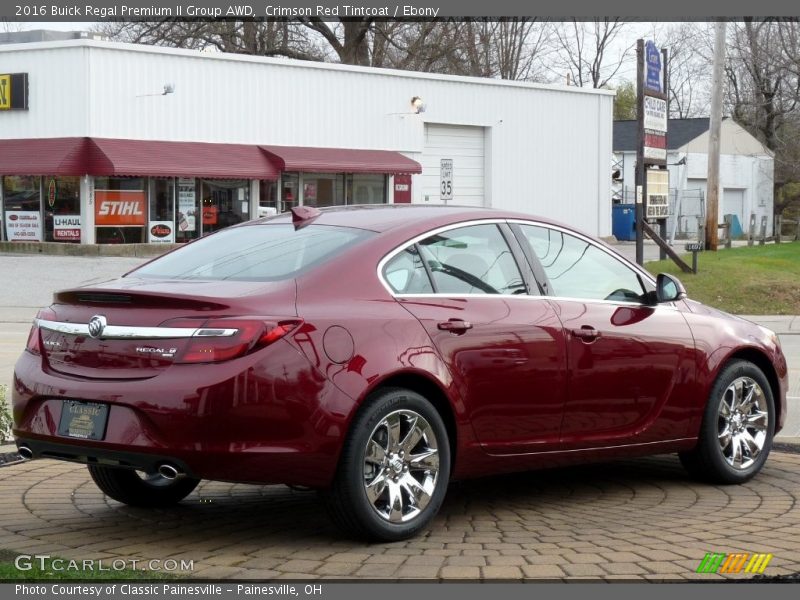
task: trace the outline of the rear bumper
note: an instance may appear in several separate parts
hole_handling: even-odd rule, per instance
[[[321,488],[329,486],[335,473],[343,439],[355,403],[318,373],[303,355],[289,345],[280,342],[262,352],[224,363],[205,365],[177,365],[150,379],[133,381],[77,379],[51,371],[40,357],[25,352],[16,364],[12,396],[15,435],[18,445],[27,444],[35,458],[51,458],[90,464],[103,464],[152,471],[165,462],[180,468],[194,478],[263,484],[281,483]],[[67,437],[57,433],[64,399],[108,404],[109,408],[107,426],[101,442]]]
[[[97,447],[93,448],[71,444],[21,437],[16,437],[17,448],[27,448],[31,454],[31,459],[48,458],[90,465],[108,466],[140,470],[150,473],[156,472],[161,465],[171,465],[188,477],[197,478],[186,463],[175,457],[166,455],[141,453]]]

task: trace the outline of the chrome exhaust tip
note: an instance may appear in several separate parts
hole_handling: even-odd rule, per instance
[[[186,475],[175,467],[169,464],[163,464],[158,467],[158,473],[164,478],[170,480],[175,480],[183,477]]]
[[[18,454],[24,459],[29,460],[33,458],[33,452],[28,446],[22,445],[18,447]]]

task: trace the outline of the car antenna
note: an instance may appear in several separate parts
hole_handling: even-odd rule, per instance
[[[321,214],[321,211],[315,207],[307,206],[296,206],[291,209],[292,217],[292,222],[296,230],[308,224]]]

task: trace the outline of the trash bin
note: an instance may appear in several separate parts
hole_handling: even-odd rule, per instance
[[[636,237],[635,226],[635,204],[614,204],[612,207],[612,233],[617,240],[622,241],[635,241]]]

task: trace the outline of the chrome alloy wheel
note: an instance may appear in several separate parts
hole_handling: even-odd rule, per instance
[[[727,463],[735,469],[744,470],[751,466],[762,451],[766,442],[769,420],[765,395],[759,384],[752,378],[745,376],[736,379],[728,386],[720,400],[718,414],[718,434],[719,446]]]
[[[421,415],[411,410],[398,410],[387,415],[376,426],[368,439],[364,455],[363,480],[366,494],[372,508],[384,519],[393,523],[407,522],[418,516],[428,505],[436,487],[439,474],[438,442],[431,426]]]

